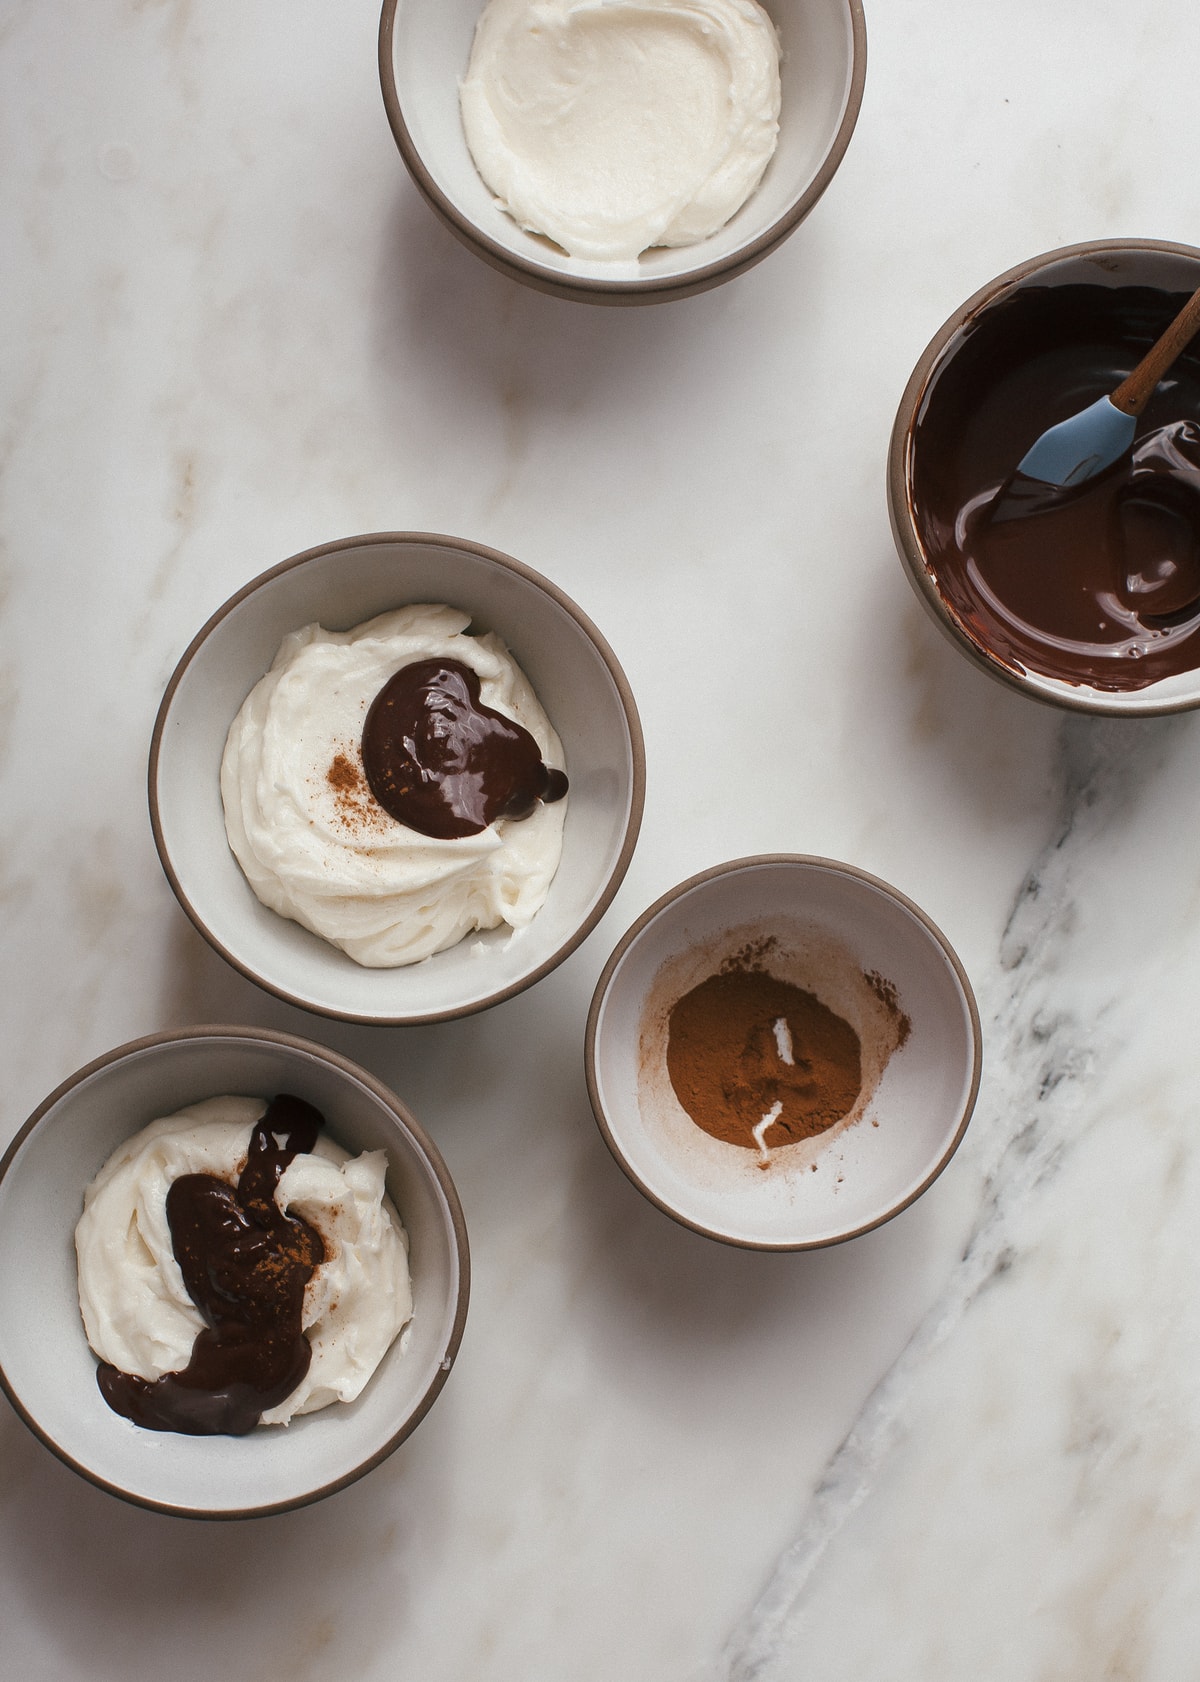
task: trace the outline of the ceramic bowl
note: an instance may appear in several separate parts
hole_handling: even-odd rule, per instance
[[[398,1099],[369,1073],[324,1048],[283,1034],[229,1027],[204,1027],[148,1037],[119,1048],[77,1072],[38,1107],[0,1161],[0,1382],[28,1426],[68,1465],[104,1489],[139,1505],[195,1518],[246,1517],[308,1504],[356,1480],[391,1453],[421,1421],[445,1382],[459,1346],[467,1309],[469,1274],[467,1238],[458,1196],[438,1151]],[[269,1097],[284,1090],[320,1108],[332,1137],[352,1152],[381,1148],[388,1154],[388,1189],[409,1234],[414,1316],[357,1401],[296,1418],[288,1427],[258,1427],[246,1437],[190,1437],[141,1429],[110,1410],[96,1387],[96,1360],[86,1342],[78,1305],[73,1234],[86,1186],[114,1149],[152,1120],[207,1098],[227,1094]]]
[[[397,146],[421,193],[446,225],[485,262],[525,284],[564,298],[611,304],[649,303],[701,292],[747,270],[779,245],[811,211],[830,182],[849,143],[861,103],[866,67],[866,35],[861,0],[764,0],[782,44],[780,133],[776,151],[758,188],[724,228],[692,247],[651,249],[633,262],[616,265],[571,258],[547,240],[526,232],[498,206],[476,170],[465,141],[459,110],[459,83],[466,70],[483,0],[384,0],[379,37],[379,64],[384,101]]]
[[[1158,241],[1113,240],[1072,245],[1033,258],[999,276],[965,302],[939,330],[918,362],[900,403],[889,448],[888,497],[894,538],[911,584],[939,627],[978,668],[1034,699],[1076,711],[1117,716],[1144,716],[1185,710],[1200,705],[1200,667],[1135,689],[1113,690],[1065,680],[1020,663],[988,636],[989,610],[965,616],[938,575],[937,548],[947,518],[934,510],[942,437],[972,437],[971,392],[990,378],[986,372],[993,346],[1012,345],[1019,360],[1022,348],[1041,345],[1039,322],[1054,289],[1074,284],[1109,289],[1120,295],[1116,308],[1129,324],[1126,372],[1200,282],[1200,249]],[[1078,398],[1068,394],[1065,413],[1076,412],[1098,394],[1081,386]],[[1200,360],[1200,348],[1195,344],[1185,353],[1195,377]],[[1164,295],[1156,310],[1148,309],[1146,288]],[[1033,427],[1033,438],[1057,413]],[[1064,380],[1076,378],[1064,363]]]
[[[185,652],[165,692],[153,734],[149,770],[149,799],[154,836],[164,870],[185,911],[212,946],[247,977],[294,1004],[331,1017],[370,1023],[427,1023],[475,1012],[520,991],[560,963],[598,921],[625,874],[641,822],[645,759],[637,710],[619,663],[596,628],[561,590],[511,558],[463,540],[426,534],[394,533],[350,538],[300,554],[253,581],[216,612]],[[247,693],[271,665],[284,634],[312,622],[344,631],[388,609],[421,602],[447,603],[472,614],[472,629],[499,633],[523,668],[563,743],[571,783],[561,861],[545,905],[517,936],[507,927],[472,936],[423,962],[396,969],[364,969],[340,950],[258,902],[226,843],[218,774],[226,734]]]
[[[915,905],[890,886],[849,865],[801,855],[765,855],[724,864],[685,881],[651,906],[620,941],[599,980],[587,1024],[586,1065],[591,1107],[616,1162],[651,1202],[685,1226],[732,1245],[771,1250],[809,1249],[844,1241],[883,1223],[917,1199],[947,1164],[963,1136],[975,1101],[981,1069],[981,1037],[977,1008],[964,970],[945,938]],[[712,1137],[690,1119],[673,1091],[666,1063],[669,1012],[680,998],[732,960],[745,964],[749,953],[751,966],[803,988],[854,1028],[861,1045],[862,1093],[847,1117],[823,1134],[767,1153]]]

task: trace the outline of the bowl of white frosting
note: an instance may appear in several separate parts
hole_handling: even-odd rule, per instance
[[[600,918],[628,867],[643,810],[644,758],[638,714],[620,664],[595,626],[556,586],[508,556],[463,540],[427,534],[387,533],[346,539],[307,552],[260,576],[217,610],[181,658],[159,710],[150,753],[149,796],[155,840],[165,872],[183,908],[217,951],[249,978],[288,1001],[330,1017],[374,1023],[431,1022],[467,1014],[513,995],[559,964]]]
[[[305,1505],[356,1480],[398,1446],[423,1418],[447,1379],[461,1339],[469,1293],[469,1256],[461,1206],[441,1155],[402,1103],[368,1072],[321,1046],[266,1030],[213,1026],[154,1035],[120,1047],[75,1073],[36,1109],[0,1161],[0,1383],[25,1422],[64,1462],[99,1486],[139,1505],[195,1518],[246,1517]],[[281,1328],[260,1301],[262,1282],[276,1286],[289,1235],[298,1231],[314,1246],[296,1286],[296,1325]],[[297,1113],[313,1124],[304,1140],[287,1129]],[[256,1336],[268,1377],[246,1363]]]
[[[486,262],[533,287],[561,296],[601,303],[653,302],[687,295],[723,282],[760,261],[797,227],[828,187],[854,131],[865,79],[866,37],[861,0],[515,0],[384,0],[379,37],[380,76],[386,110],[400,152],[423,196],[450,229]]]

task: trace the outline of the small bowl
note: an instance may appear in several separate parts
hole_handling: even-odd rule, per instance
[[[977,1095],[982,1056],[979,1017],[967,976],[943,935],[911,901],[883,882],[849,865],[802,855],[763,855],[723,864],[683,882],[651,906],[619,942],[598,983],[587,1023],[586,1066],[590,1098],[600,1130],[619,1165],[649,1200],[686,1227],[723,1242],[763,1250],[802,1250],[843,1242],[885,1222],[917,1199],[945,1167],[965,1132]],[[775,1150],[765,1166],[753,1150],[711,1138],[683,1110],[671,1086],[666,1063],[667,1019],[675,1001],[749,948],[755,965],[810,992],[856,1028],[862,1047],[863,1093],[849,1116],[818,1137]]]
[[[1159,241],[1114,240],[1074,244],[1033,258],[1002,274],[966,301],[940,329],[919,360],[902,398],[891,437],[888,471],[888,499],[894,538],[909,580],[939,628],[981,670],[1034,699],[1079,712],[1131,717],[1177,712],[1200,706],[1200,667],[1127,690],[1103,689],[1046,673],[988,641],[982,615],[966,622],[937,574],[935,533],[946,521],[931,505],[937,483],[939,438],[971,436],[971,392],[983,389],[989,350],[995,345],[1038,346],[1041,314],[1056,288],[1079,284],[1125,292],[1121,320],[1127,320],[1130,365],[1171,318],[1174,309],[1165,295],[1174,294],[1176,307],[1200,285],[1200,249]],[[1160,322],[1150,325],[1145,290],[1137,297],[1134,288],[1164,293]],[[1095,390],[1067,401],[1066,413],[1081,409],[1096,396]],[[1033,418],[1030,441],[1059,414]],[[1200,352],[1194,344],[1187,353],[1194,376]],[[1019,325],[1013,326],[1013,301],[1020,304]],[[945,394],[961,385],[958,396]]]
[[[24,1421],[60,1459],[101,1488],[141,1506],[193,1518],[248,1518],[309,1504],[356,1480],[391,1453],[422,1420],[446,1380],[461,1340],[470,1288],[467,1237],[458,1195],[436,1148],[397,1098],[369,1073],[321,1046],[279,1033],[230,1027],[205,1027],[151,1036],[120,1047],[77,1072],[38,1107],[0,1160],[0,1383]],[[96,1359],[87,1343],[79,1311],[73,1234],[88,1183],[116,1147],[151,1121],[207,1098],[228,1094],[269,1097],[283,1090],[304,1098],[323,1111],[331,1137],[353,1152],[382,1148],[388,1155],[387,1187],[410,1237],[414,1316],[357,1400],[299,1417],[287,1427],[258,1427],[246,1437],[191,1437],[142,1429],[109,1410],[96,1385]]]
[[[631,263],[611,264],[572,258],[549,241],[524,230],[500,208],[479,175],[467,147],[459,111],[459,84],[467,69],[474,31],[485,0],[384,0],[379,35],[379,68],[385,107],[398,148],[421,193],[446,225],[479,257],[512,278],[559,297],[605,304],[636,304],[678,298],[709,289],[750,268],[777,247],[811,211],[830,182],[850,141],[861,103],[866,69],[866,32],[861,0],[763,0],[782,42],[782,100],[778,146],[759,187],[725,227],[694,246],[652,249]]]
[[[558,587],[506,555],[456,538],[416,533],[384,533],[351,538],[314,548],[261,575],[219,608],[186,650],[168,685],[155,724],[149,762],[149,803],[156,846],[171,887],[198,930],[232,966],[272,993],[305,1009],[339,1019],[376,1024],[433,1022],[472,1013],[512,996],[554,968],[579,944],[604,912],[625,874],[638,835],[644,798],[644,750],[636,706],[618,661],[594,625]],[[445,603],[472,614],[472,629],[499,633],[528,677],[563,744],[571,783],[561,861],[546,901],[527,928],[469,935],[456,946],[403,969],[371,969],[257,901],[227,845],[218,773],[227,732],[247,693],[270,667],[284,635],[316,620],[327,629],[346,630],[386,610],[418,602]]]

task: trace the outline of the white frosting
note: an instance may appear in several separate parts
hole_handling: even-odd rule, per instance
[[[416,605],[394,610],[342,634],[311,625],[286,636],[270,670],[251,691],[229,731],[220,771],[228,843],[257,897],[271,909],[304,925],[368,968],[398,967],[452,946],[473,929],[526,926],[543,904],[559,862],[567,800],[538,805],[526,819],[501,819],[474,837],[442,840],[418,834],[387,814],[368,791],[362,769],[361,736],[369,704],[399,668],[436,656],[458,660],[479,674],[481,701],[527,728],[549,766],[564,767],[563,748],[527,680],[497,635],[465,636],[471,616],[448,606]],[[360,779],[358,787],[337,788],[328,777],[338,755]]]
[[[461,109],[468,146],[486,184],[521,227],[548,236],[571,255],[596,260],[629,260],[653,245],[689,246],[721,228],[755,190],[776,145],[780,104],[779,45],[772,22],[755,0],[490,0],[477,24],[468,71],[461,87]]]
[[[88,1187],[75,1236],[80,1307],[88,1342],[96,1355],[122,1371],[149,1379],[184,1369],[204,1322],[188,1293],[172,1246],[165,1199],[172,1181],[188,1173],[207,1173],[236,1184],[254,1126],[267,1108],[262,1098],[221,1097],[201,1102],[150,1124],[114,1152]],[[282,1175],[276,1194],[277,1205],[306,1219],[322,1234],[327,1256],[307,1286],[302,1324],[313,1351],[308,1373],[288,1399],[262,1415],[263,1424],[286,1424],[293,1416],[357,1398],[413,1312],[406,1235],[384,1187],[386,1153],[369,1151],[355,1158],[322,1135],[313,1152],[297,1155]]]

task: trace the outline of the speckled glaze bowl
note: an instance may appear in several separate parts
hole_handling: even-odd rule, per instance
[[[75,1073],[36,1109],[0,1161],[0,1383],[24,1421],[61,1460],[100,1487],[138,1505],[192,1518],[241,1518],[277,1512],[311,1503],[356,1480],[385,1458],[410,1434],[434,1402],[451,1369],[463,1332],[469,1293],[469,1253],[461,1205],[440,1153],[398,1098],[366,1071],[321,1046],[283,1034],[233,1027],[205,1027],[155,1035],[119,1047]],[[86,1341],[78,1304],[73,1234],[88,1183],[116,1147],[153,1120],[207,1098],[228,1094],[270,1097],[280,1091],[297,1095],[322,1110],[330,1136],[352,1152],[382,1148],[388,1157],[387,1187],[409,1235],[414,1307],[412,1320],[356,1401],[297,1418],[287,1427],[258,1427],[246,1437],[190,1437],[141,1429],[110,1410],[96,1386],[96,1360]]]
[[[598,264],[570,257],[549,241],[528,233],[499,208],[477,172],[466,145],[459,112],[458,87],[468,63],[475,26],[485,0],[384,0],[379,35],[379,68],[385,108],[401,155],[423,196],[449,229],[485,262],[525,284],[563,298],[605,304],[648,303],[683,297],[725,282],[759,262],[787,238],[816,205],[840,164],[857,120],[866,74],[866,32],[861,0],[763,0],[782,42],[782,100],[778,146],[760,186],[724,228],[694,246],[653,249],[629,265]]]
[[[884,1223],[916,1200],[945,1167],[964,1135],[977,1095],[983,1053],[979,1017],[968,978],[944,936],[914,904],[894,888],[850,865],[804,855],[765,855],[733,861],[686,880],[651,906],[618,943],[596,987],[587,1024],[585,1057],[589,1094],[599,1128],[619,1165],[647,1199],[685,1226],[726,1243],[763,1250],[801,1250],[842,1242]],[[856,1029],[861,1044],[862,1094],[849,1116],[824,1133],[774,1152],[765,1168],[753,1149],[715,1139],[692,1122],[673,1091],[666,1063],[669,1012],[680,997],[749,949],[768,973],[809,991]]]
[[[1080,283],[1113,289],[1152,288],[1182,298],[1200,286],[1200,248],[1149,240],[1107,240],[1072,245],[1037,256],[1005,272],[968,299],[939,329],[917,364],[901,400],[891,438],[888,468],[888,501],[895,542],[909,580],[938,627],[971,662],[992,677],[1034,699],[1073,711],[1124,717],[1150,716],[1200,707],[1200,668],[1163,678],[1143,688],[1123,690],[1101,689],[1041,672],[1031,664],[1017,664],[988,642],[977,625],[968,624],[941,587],[928,536],[932,517],[919,488],[928,475],[928,436],[936,434],[940,380],[970,346],[975,355],[985,335],[1009,332],[1000,311],[1020,295],[1034,308],[1051,287]],[[1194,344],[1187,353],[1193,360],[1200,354]],[[1131,348],[1130,366],[1142,352]]]
[[[595,626],[559,588],[509,556],[464,540],[425,533],[384,533],[350,538],[306,551],[257,578],[218,609],[184,653],[164,695],[154,730],[149,763],[149,800],[154,837],[165,873],[184,910],[211,945],[248,978],[290,1002],[326,1016],[368,1023],[428,1023],[472,1013],[506,999],[548,973],[574,949],[600,918],[625,874],[638,835],[644,799],[644,753],[638,712],[620,664]],[[393,607],[422,602],[448,604],[472,614],[472,629],[499,633],[526,674],[563,743],[571,783],[560,864],[545,903],[528,926],[515,934],[505,927],[474,935],[418,964],[392,969],[364,969],[339,949],[258,902],[227,845],[218,776],[227,731],[249,691],[268,669],[285,634],[312,622],[343,631]]]

